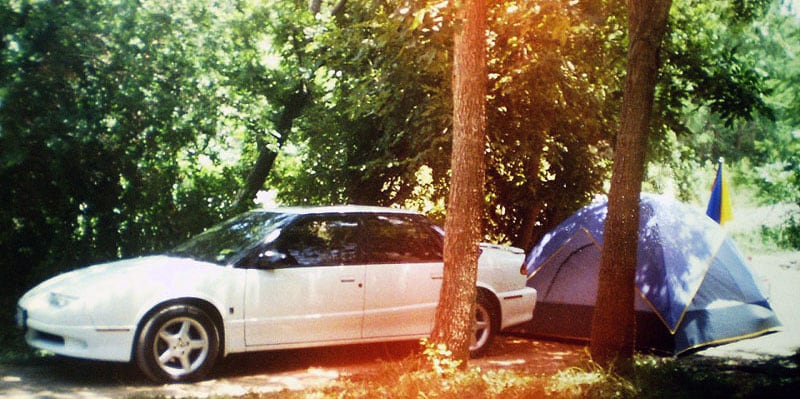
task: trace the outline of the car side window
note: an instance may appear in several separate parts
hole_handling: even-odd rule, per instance
[[[385,215],[369,215],[364,218],[366,232],[363,247],[369,263],[422,263],[442,261],[442,248],[440,238],[436,236],[428,225],[407,215],[397,214],[389,214]]]
[[[284,228],[274,244],[274,248],[276,252],[283,254],[284,258],[281,262],[283,267],[300,266],[323,266],[355,264],[359,262],[357,238],[358,221],[353,217],[343,215],[341,216],[308,216]]]

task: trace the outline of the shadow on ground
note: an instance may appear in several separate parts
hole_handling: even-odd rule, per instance
[[[796,398],[800,389],[800,353],[790,356],[766,357],[759,359],[749,359],[702,356],[690,356],[656,364],[647,364],[640,366],[637,375],[641,386],[649,392],[649,397],[723,398]]]

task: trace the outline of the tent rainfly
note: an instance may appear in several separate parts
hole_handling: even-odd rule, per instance
[[[637,329],[637,347],[676,355],[709,346],[717,345],[776,331],[781,325],[769,304],[761,284],[756,279],[732,240],[719,225],[702,213],[686,205],[659,195],[642,194],[640,204],[640,222],[637,260],[635,305]],[[590,337],[592,316],[595,304],[607,202],[601,201],[582,208],[541,239],[526,258],[528,286],[538,289],[538,303],[532,320],[522,328],[536,335],[585,340]]]

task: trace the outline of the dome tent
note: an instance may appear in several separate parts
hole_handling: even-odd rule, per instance
[[[686,205],[659,195],[641,194],[639,241],[637,253],[636,292],[637,347],[678,354],[707,346],[729,342],[775,331],[780,323],[735,244],[720,226],[704,214]],[[533,320],[523,328],[533,334],[575,339],[589,339],[596,296],[607,201],[599,201],[581,209],[543,237],[525,259],[529,286],[538,289],[538,301]]]

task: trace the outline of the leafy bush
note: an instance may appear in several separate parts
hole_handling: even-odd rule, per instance
[[[773,245],[779,249],[800,250],[800,211],[792,214],[778,226],[772,226],[762,225],[759,234],[764,244],[769,245]]]

